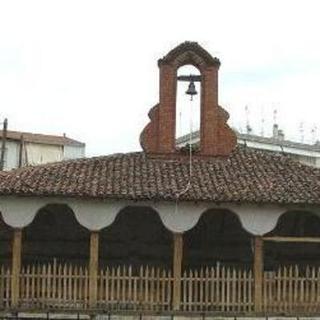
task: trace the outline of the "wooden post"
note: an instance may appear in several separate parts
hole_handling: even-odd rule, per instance
[[[173,236],[174,243],[173,258],[173,298],[172,302],[174,311],[175,310],[179,310],[180,306],[181,298],[181,277],[182,269],[183,247],[183,234],[181,233],[174,233]]]
[[[263,256],[263,240],[261,236],[256,236],[254,239],[254,304],[255,312],[262,312],[262,299],[263,289],[262,291],[263,285],[263,271],[264,267]]]
[[[92,231],[90,234],[90,253],[89,274],[89,306],[90,308],[94,308],[96,307],[97,299],[97,279],[98,271],[99,249],[99,233],[96,231]]]
[[[22,234],[22,230],[20,229],[14,229],[13,235],[12,250],[12,268],[11,273],[12,271],[11,286],[11,303],[13,308],[18,307],[19,299],[19,289],[20,287],[19,282],[21,266],[21,256]]]

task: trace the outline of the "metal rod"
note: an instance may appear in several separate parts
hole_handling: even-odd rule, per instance
[[[19,154],[19,159],[18,166],[20,169],[23,165],[23,157],[24,143],[24,139],[23,134],[21,134],[20,139]]]
[[[8,121],[6,117],[3,123],[2,141],[1,151],[0,160],[0,171],[3,171],[4,167],[4,163],[5,153],[6,145],[7,133]]]
[[[200,82],[201,80],[201,75],[182,75],[177,77],[177,80],[182,81],[191,82],[189,81]]]

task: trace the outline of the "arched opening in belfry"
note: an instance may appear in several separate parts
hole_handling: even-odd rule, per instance
[[[252,236],[245,230],[244,230],[237,215],[230,211],[224,210],[211,209],[205,212],[201,217],[196,226],[184,234],[184,241],[183,264],[184,269],[199,269],[205,267],[215,267],[219,266],[230,267],[238,267],[242,269],[250,269],[253,262]]]
[[[112,225],[101,230],[100,235],[100,252],[99,263],[100,267],[132,266],[133,270],[138,270],[140,266],[157,267],[166,269],[170,269],[172,265],[172,233],[165,228],[157,212],[149,207],[135,207],[129,206],[120,211]]]
[[[4,222],[2,217],[0,214],[0,249],[1,247],[0,254],[0,258],[1,264],[0,262],[0,267],[4,266],[9,267],[11,266],[12,246],[13,229]]]
[[[41,264],[55,262],[60,263],[71,263],[74,265],[87,266],[89,259],[89,251],[90,235],[89,231],[78,223],[72,210],[67,205],[59,204],[50,204],[40,209],[32,223],[23,230],[22,251],[22,261],[24,265]]]
[[[308,265],[313,266],[320,266],[320,242],[305,241],[299,242],[281,241],[281,238],[289,237],[293,240],[298,239],[302,240],[308,238],[320,238],[320,217],[310,212],[293,210],[285,213],[280,217],[274,230],[264,236],[269,237],[273,237],[279,240],[277,241],[265,241],[264,247],[265,267],[266,270],[274,270],[281,266],[291,266],[298,265],[303,267]]]
[[[196,138],[194,134],[200,130],[200,111],[201,91],[200,72],[194,65],[184,65],[177,70],[177,80],[176,103],[176,146],[180,148],[190,144],[190,137],[192,144]]]

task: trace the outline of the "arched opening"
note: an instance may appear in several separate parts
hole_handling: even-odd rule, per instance
[[[100,267],[124,265],[131,265],[136,271],[139,266],[151,266],[165,268],[171,268],[172,260],[172,234],[163,225],[159,216],[152,208],[146,207],[125,207],[117,216],[115,222],[110,226],[100,231]]]
[[[184,234],[184,259],[183,264],[184,268],[192,268],[196,269],[204,267],[213,267],[219,265],[246,268],[251,268],[253,259],[251,240],[250,234],[242,228],[241,224],[237,216],[233,213],[227,210],[218,210],[212,209],[205,212],[201,217],[198,223],[195,227]]]
[[[26,265],[35,263],[40,264],[52,262],[54,260],[60,263],[71,263],[74,265],[80,265],[87,266],[89,259],[89,231],[82,226],[77,222],[73,212],[67,205],[59,204],[50,204],[40,209],[32,223],[23,230],[22,251],[22,263]]]
[[[280,266],[291,265],[297,265],[304,266],[309,265],[316,266],[320,266],[320,243],[298,242],[273,242],[266,241],[264,246],[265,266],[265,270],[273,270]],[[301,238],[306,237],[320,237],[320,218],[313,213],[301,211],[288,211],[279,218],[276,228],[266,235],[268,237],[278,236],[289,237],[297,237]]]
[[[4,222],[2,217],[0,214],[0,246],[1,250],[0,251],[0,256],[1,266],[11,267],[12,245],[13,229]]]
[[[196,80],[192,83],[194,83],[197,94],[193,95],[186,94],[190,81],[191,80],[187,78],[191,76],[200,76],[200,73],[198,69],[192,65],[184,65],[177,70],[177,83],[176,106],[176,144],[178,148],[182,148],[190,143],[190,134],[199,131],[200,127],[200,112],[201,90],[201,82]],[[186,79],[182,78],[182,76],[186,76]]]

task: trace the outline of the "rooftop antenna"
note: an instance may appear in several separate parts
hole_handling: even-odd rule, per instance
[[[304,123],[302,122],[301,121],[299,127],[300,135],[300,139],[301,143],[304,143]]]
[[[252,129],[249,122],[249,108],[247,104],[245,107],[246,123],[246,132],[247,134],[251,134],[252,133]]]
[[[265,124],[264,111],[263,107],[261,107],[261,129],[260,134],[263,138],[264,136],[264,128]]]
[[[278,117],[277,109],[274,109],[273,114],[273,119],[272,134],[272,138],[277,139],[278,139],[279,135],[279,127],[277,123],[277,115]]]
[[[314,124],[311,130],[311,134],[312,144],[315,144],[317,140],[317,129],[318,131],[317,125]]]
[[[277,109],[274,109],[273,112],[273,124],[277,124],[277,121],[278,113]]]

